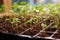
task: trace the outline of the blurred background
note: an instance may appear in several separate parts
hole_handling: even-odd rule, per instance
[[[12,0],[12,3],[19,2],[17,3],[24,2],[25,2],[31,5],[37,5],[38,1],[39,2],[42,4],[54,3],[60,3],[60,0]]]
[[[60,4],[60,0],[0,0],[0,5],[3,4],[5,5],[5,9],[6,11],[11,10],[11,1],[13,5],[13,3],[15,3],[20,4],[24,4],[22,5],[26,4],[29,4],[30,6],[37,5],[39,3],[43,5],[46,4],[50,3],[55,4]]]

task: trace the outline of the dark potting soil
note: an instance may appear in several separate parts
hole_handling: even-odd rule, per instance
[[[60,33],[56,33],[53,37],[53,38],[57,38],[60,39]]]
[[[43,37],[49,37],[53,34],[51,33],[41,32],[38,36]]]

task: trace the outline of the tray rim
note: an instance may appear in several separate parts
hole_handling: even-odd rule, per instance
[[[3,32],[0,32],[0,33],[5,34],[12,35],[16,36],[23,37],[31,39],[33,38],[38,39],[43,38],[41,39],[53,40],[60,40],[60,39],[53,38],[49,37],[40,37],[38,36],[34,37],[27,35],[19,34],[15,34]]]

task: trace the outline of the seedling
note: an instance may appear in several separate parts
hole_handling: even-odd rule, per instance
[[[46,26],[47,28],[47,25],[43,23],[41,25],[43,30]]]

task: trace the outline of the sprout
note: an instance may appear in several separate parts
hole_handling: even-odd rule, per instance
[[[12,22],[15,23],[19,22],[19,19],[17,18],[12,18]]]
[[[41,25],[43,30],[47,25],[43,23]]]

